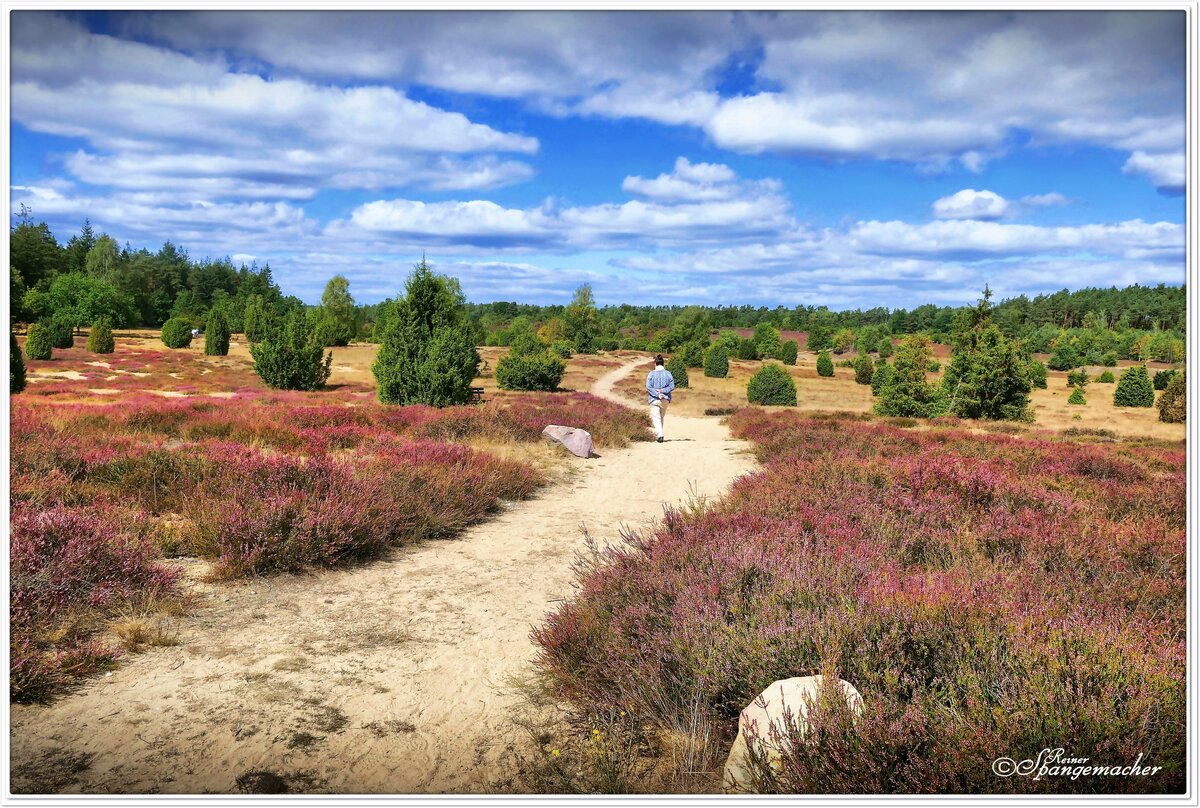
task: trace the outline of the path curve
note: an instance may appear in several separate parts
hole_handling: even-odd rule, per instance
[[[504,742],[516,698],[508,688],[512,678],[527,675],[535,652],[528,632],[572,592],[572,561],[583,546],[582,527],[600,542],[617,541],[621,527],[648,525],[690,494],[719,495],[732,479],[752,468],[752,458],[716,419],[667,415],[667,443],[639,443],[578,464],[579,473],[450,540],[427,543],[359,568],[206,587],[199,609],[181,625],[180,644],[129,657],[118,670],[47,706],[13,705],[11,726],[13,790],[115,793],[237,791],[236,777],[254,769],[283,775],[291,789],[343,793],[429,793],[486,791],[503,774]],[[592,392],[623,403],[613,388],[625,375],[647,366],[642,359],[601,377]]]

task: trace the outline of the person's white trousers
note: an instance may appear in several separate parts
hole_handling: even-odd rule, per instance
[[[658,438],[664,438],[664,433],[663,424],[668,406],[669,402],[665,400],[656,400],[649,405],[652,424]]]

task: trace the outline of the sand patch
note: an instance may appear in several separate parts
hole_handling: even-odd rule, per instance
[[[118,389],[110,388],[88,388],[88,392],[97,395],[116,395],[122,392]]]
[[[28,380],[33,381],[59,379],[65,379],[75,381],[87,380],[88,376],[75,370],[57,371],[51,371],[35,370]]]

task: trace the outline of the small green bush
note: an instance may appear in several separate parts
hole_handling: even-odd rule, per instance
[[[86,348],[89,352],[101,354],[113,353],[115,349],[115,343],[111,323],[106,317],[102,317],[92,325],[86,343]]]
[[[931,359],[931,343],[928,337],[923,335],[914,335],[905,339],[897,353],[891,378],[880,388],[879,400],[874,407],[879,415],[930,418],[945,414],[947,403],[942,386],[927,383],[926,376]]]
[[[1118,354],[1114,351],[1109,351],[1102,355],[1101,364],[1106,367],[1116,367],[1118,360]]]
[[[1049,368],[1054,370],[1065,371],[1080,367],[1084,362],[1084,356],[1071,344],[1063,342],[1054,351],[1048,361]]]
[[[854,363],[855,377],[856,382],[863,385],[870,385],[874,374],[875,368],[873,361],[868,353],[863,353],[858,356]]]
[[[56,316],[49,319],[48,324],[51,335],[53,347],[59,349],[70,349],[74,347],[74,324],[67,318],[60,316]]]
[[[34,323],[29,326],[25,347],[25,352],[30,360],[48,360],[52,358],[53,342],[49,327],[40,323]]]
[[[736,358],[742,360],[753,360],[758,358],[757,347],[755,342],[751,339],[742,339],[738,342],[735,354]]]
[[[317,337],[314,326],[305,315],[294,310],[281,327],[272,329],[262,341],[250,347],[256,372],[268,386],[278,389],[291,390],[315,390],[323,387],[331,371],[332,353],[324,354],[324,347]]]
[[[676,356],[666,362],[665,369],[671,373],[677,388],[689,388],[689,383],[688,368],[684,361],[678,356]]]
[[[834,376],[834,367],[829,353],[825,350],[821,350],[818,354],[816,365],[818,375],[824,377],[830,377]]]
[[[769,362],[753,375],[747,386],[747,397],[749,402],[754,404],[796,406],[797,400],[795,382],[783,367]]]
[[[162,341],[168,348],[176,349],[188,347],[192,340],[192,326],[190,320],[182,317],[168,319],[162,329],[161,337]]]
[[[26,386],[26,372],[23,358],[14,333],[10,330],[10,394],[16,394],[22,392]]]
[[[555,340],[550,347],[551,352],[558,357],[564,359],[568,359],[572,357],[574,352],[574,347],[571,342],[564,340]]]
[[[1068,404],[1077,405],[1085,405],[1086,401],[1082,389],[1076,386],[1068,400]]]
[[[871,382],[872,394],[878,396],[883,388],[892,380],[894,372],[894,368],[881,358],[874,371]]]
[[[1154,405],[1154,390],[1146,367],[1142,365],[1128,367],[1121,375],[1114,393],[1114,405],[1121,407],[1149,407]]]
[[[786,365],[792,366],[796,365],[798,357],[798,343],[794,340],[786,340],[781,343],[779,353],[777,358]]]
[[[1183,423],[1186,419],[1186,386],[1185,375],[1181,373],[1175,373],[1171,378],[1165,390],[1156,405],[1159,411],[1159,420],[1168,423]]]
[[[1067,375],[1067,386],[1074,387],[1080,388],[1084,387],[1089,383],[1089,379],[1086,370],[1081,368],[1081,369],[1070,371]]]
[[[1047,370],[1046,365],[1039,361],[1034,360],[1029,363],[1029,376],[1033,387],[1041,389],[1046,389],[1048,384],[1047,377]]]
[[[716,343],[711,346],[705,354],[704,373],[705,377],[720,378],[727,378],[729,369],[728,352],[724,344]]]
[[[230,341],[230,326],[229,321],[224,311],[219,308],[213,308],[208,315],[205,331],[205,354],[213,356],[224,356],[228,354]]]
[[[506,390],[531,391],[553,391],[557,389],[565,372],[566,364],[562,359],[544,349],[539,352],[510,353],[500,359],[496,366],[495,375],[498,386]]]
[[[1115,377],[1111,371],[1106,370],[1097,377],[1097,383],[1114,384],[1115,382]]]
[[[693,341],[684,344],[679,348],[676,354],[676,358],[682,361],[685,367],[690,368],[698,368],[703,367],[704,359],[704,351],[705,347],[703,343],[697,341]]]
[[[889,358],[893,353],[894,347],[890,337],[882,337],[878,343],[877,348],[877,353],[880,358]]]
[[[1153,379],[1153,386],[1154,390],[1159,391],[1166,390],[1170,382],[1177,372],[1174,368],[1155,372]]]
[[[941,363],[935,359],[931,359],[927,365],[927,371],[930,373],[938,373],[941,369]]]

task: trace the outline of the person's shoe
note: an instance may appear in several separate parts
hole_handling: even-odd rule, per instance
[[[658,437],[657,440],[658,443],[662,443],[664,442],[664,438],[662,437]]]

